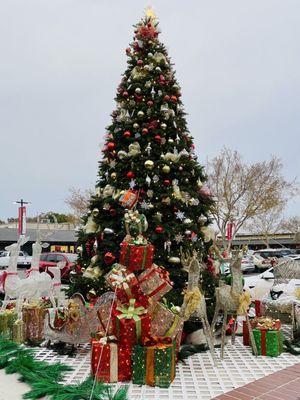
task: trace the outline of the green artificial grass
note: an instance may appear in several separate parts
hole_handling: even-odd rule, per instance
[[[63,379],[65,372],[72,370],[72,368],[60,363],[50,364],[44,361],[39,361],[34,358],[34,350],[5,339],[0,339],[0,369],[5,369],[6,374],[11,374],[16,373],[20,374],[20,381],[28,383],[31,387],[30,391],[23,395],[23,399],[39,399],[46,396],[52,400],[128,400],[127,393],[127,386],[122,386],[115,394],[112,386],[102,382],[98,382],[93,386],[94,379],[90,377],[83,382],[77,385],[67,385],[60,383]],[[93,393],[91,398],[92,389]]]

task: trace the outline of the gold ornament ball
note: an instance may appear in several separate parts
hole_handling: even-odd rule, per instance
[[[169,140],[168,138],[168,142],[172,144],[173,142],[174,144],[174,139],[170,138]]]
[[[92,211],[92,215],[93,217],[97,217],[99,214],[99,209],[98,208],[94,208]]]
[[[154,162],[151,160],[146,160],[144,164],[145,168],[149,170],[153,169],[154,165]]]
[[[170,167],[168,165],[164,165],[162,168],[163,173],[168,174],[170,171]]]
[[[175,264],[180,264],[180,262],[181,262],[179,257],[171,256],[173,257],[169,257],[168,260],[170,263]]]
[[[133,127],[135,130],[139,129],[139,124],[138,123],[134,123],[133,126]]]
[[[160,123],[162,124],[160,125],[163,130],[164,130],[168,127],[167,126],[165,123]]]
[[[115,180],[117,176],[116,172],[112,172],[114,173],[111,173],[111,177],[114,181]]]

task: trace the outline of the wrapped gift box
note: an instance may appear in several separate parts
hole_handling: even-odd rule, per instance
[[[115,264],[109,273],[105,277],[106,280],[111,287],[111,288],[115,290],[117,299],[122,303],[128,303],[131,298],[136,298],[144,307],[148,307],[148,296],[144,295],[140,287],[138,280],[133,272],[129,272],[127,268],[120,264]]]
[[[159,301],[162,297],[172,289],[172,283],[169,278],[169,273],[163,268],[157,266],[154,264],[149,268],[147,269],[138,276],[138,279],[142,292],[150,297],[155,301]]]
[[[138,192],[134,190],[129,190],[131,189],[127,190],[120,196],[119,200],[122,206],[127,209],[132,209],[136,203],[138,199]]]
[[[7,310],[9,309],[0,312],[0,336],[1,336],[8,339],[12,339],[13,335],[13,328],[14,324],[17,319],[17,313],[13,310]]]
[[[24,341],[40,342],[44,340],[44,322],[45,318],[46,310],[45,308],[38,305],[25,305],[23,308],[22,314],[24,325]]]
[[[281,354],[283,350],[283,335],[281,330],[269,330],[265,329],[254,328],[253,333],[255,341],[257,347],[258,355],[268,356],[275,357]]]
[[[176,350],[179,351],[184,322],[182,318],[178,314],[177,310],[173,310],[168,308],[162,303],[156,303],[153,308],[151,306],[151,325],[150,332],[152,336],[169,337],[176,342]]]
[[[157,338],[149,341],[147,346],[136,345],[133,349],[132,356],[132,383],[141,385],[145,384],[165,388],[169,387],[175,377],[175,350],[176,344],[169,338]]]
[[[132,372],[131,369],[131,360],[132,346],[120,345],[112,341],[116,337],[106,337],[99,340],[92,340],[91,363],[91,371],[93,376],[96,376],[97,380],[110,383],[121,381],[127,381],[131,379]]]
[[[280,320],[269,317],[261,316],[263,317],[256,317],[250,320],[250,322],[252,329],[256,328],[260,329],[273,330],[277,330],[281,329],[281,324]],[[246,346],[251,346],[248,327],[246,321],[243,321],[243,344]]]
[[[121,246],[120,253],[120,264],[125,266],[131,271],[135,271],[144,270],[151,267],[153,263],[154,246],[150,244],[142,245],[138,245],[126,242],[122,242],[120,246]]]
[[[143,342],[150,334],[150,316],[147,310],[133,299],[130,298],[129,305],[122,305],[117,307],[113,312],[113,317],[114,331],[117,338],[120,342],[122,344],[128,345],[132,346],[140,342]]]

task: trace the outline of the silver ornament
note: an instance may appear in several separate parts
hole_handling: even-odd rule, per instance
[[[103,232],[106,234],[114,234],[114,230],[110,228],[104,228]]]
[[[156,72],[161,72],[161,69],[158,65],[155,69]]]
[[[171,256],[173,257],[169,257],[168,260],[170,263],[175,264],[180,264],[181,262],[180,258],[179,257]]]
[[[160,127],[164,130],[168,127],[167,126],[165,123],[161,123]]]
[[[138,127],[140,127],[138,123],[134,123],[133,126],[133,128],[136,130],[140,128]]]
[[[138,111],[137,115],[139,119],[140,118],[143,118],[144,116],[144,112],[142,111]]]
[[[142,92],[141,88],[137,87],[135,90],[135,93],[140,94]]]
[[[183,220],[183,224],[188,225],[192,223],[193,222],[190,218],[186,218]]]

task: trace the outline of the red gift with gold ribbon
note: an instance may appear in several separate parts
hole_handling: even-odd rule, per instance
[[[96,376],[97,380],[109,383],[121,381],[127,381],[131,379],[132,372],[131,365],[131,359],[132,347],[130,346],[116,344],[114,335],[109,337],[105,337],[98,340],[92,339],[91,364],[91,371],[93,376]]]
[[[136,345],[133,349],[132,356],[132,379],[133,383],[142,385],[143,384],[165,388],[169,387],[175,377],[175,343],[171,338],[165,337],[164,338],[151,336],[145,339],[145,346]]]
[[[149,314],[147,310],[136,301],[136,299],[130,299],[129,304],[127,305],[121,305],[117,307],[115,311],[113,311],[113,319],[115,335],[116,335],[121,344],[130,345],[132,346],[138,343],[143,341],[146,337],[150,335],[150,325],[151,319]]]
[[[115,264],[108,274],[106,274],[105,278],[108,284],[115,290],[117,299],[122,303],[128,303],[131,298],[136,298],[144,307],[148,307],[148,296],[144,295],[141,290],[139,283],[134,273],[127,270],[127,268],[120,264]]]
[[[127,267],[131,271],[135,271],[144,270],[151,267],[153,262],[154,250],[154,246],[150,244],[140,245],[130,243],[123,241],[120,246],[121,247],[120,252],[120,258],[119,263]]]
[[[140,285],[140,287],[143,293],[150,297],[155,301],[159,301],[162,297],[172,289],[172,283],[170,280],[168,271],[163,268],[153,264],[152,266],[143,272],[138,276],[138,280]]]

